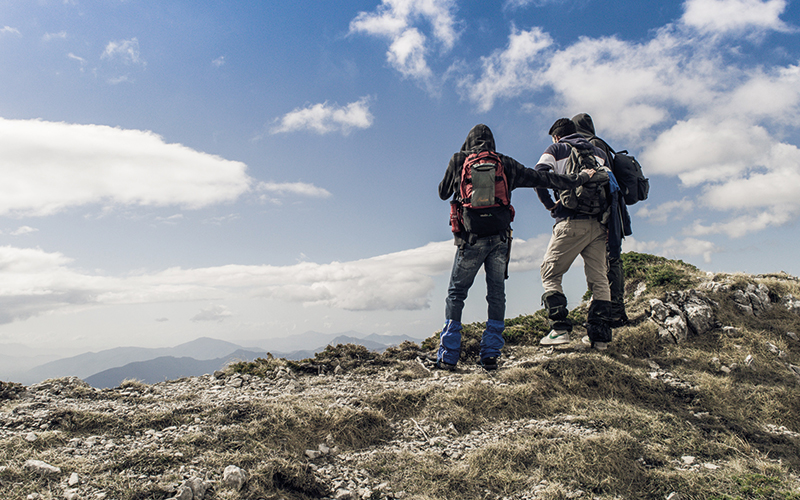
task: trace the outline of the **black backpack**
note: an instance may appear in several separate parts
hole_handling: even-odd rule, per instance
[[[571,152],[565,167],[565,174],[579,174],[582,170],[593,169],[597,171],[589,181],[576,188],[557,191],[559,199],[564,207],[583,215],[599,215],[605,212],[609,205],[606,190],[609,179],[607,174],[599,167],[595,158],[594,147],[588,143],[586,148],[580,148],[570,144]]]
[[[640,164],[632,155],[628,154],[627,150],[615,152],[612,164],[612,170],[623,194],[626,205],[633,205],[639,201],[643,201],[648,198],[649,190],[649,179],[645,178]]]
[[[627,150],[624,150],[616,152],[601,138],[594,136],[589,139],[590,142],[596,139],[604,144],[612,154],[609,160],[611,169],[618,183],[626,205],[633,205],[639,201],[643,201],[648,198],[649,190],[649,179],[644,176],[641,166],[634,156],[629,154]]]

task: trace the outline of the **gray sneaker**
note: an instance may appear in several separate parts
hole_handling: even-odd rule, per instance
[[[544,337],[540,340],[540,345],[559,345],[569,343],[571,340],[568,331],[562,330],[554,330],[549,331],[549,334]]]

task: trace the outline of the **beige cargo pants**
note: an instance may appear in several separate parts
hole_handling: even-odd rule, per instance
[[[607,274],[607,228],[595,219],[569,219],[556,223],[540,269],[542,281],[545,292],[556,291],[563,294],[562,285],[562,278],[579,254],[583,257],[584,268],[588,286],[594,300],[611,301],[610,289]]]

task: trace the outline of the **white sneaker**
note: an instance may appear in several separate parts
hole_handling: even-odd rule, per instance
[[[548,335],[547,335],[540,340],[540,345],[557,345],[569,343],[571,340],[568,331],[560,330],[551,330]]]
[[[598,342],[600,341],[591,342],[588,335],[581,338],[583,344],[589,344],[591,348],[598,351],[602,351],[607,350],[609,343],[605,342]]]

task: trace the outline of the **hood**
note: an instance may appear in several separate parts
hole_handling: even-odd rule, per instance
[[[480,151],[495,151],[495,142],[491,131],[488,126],[482,124],[478,124],[471,129],[461,149],[461,152]]]
[[[571,119],[575,124],[577,128],[577,132],[583,135],[588,136],[595,136],[595,130],[592,119],[590,115],[585,113],[581,113],[576,115]]]

